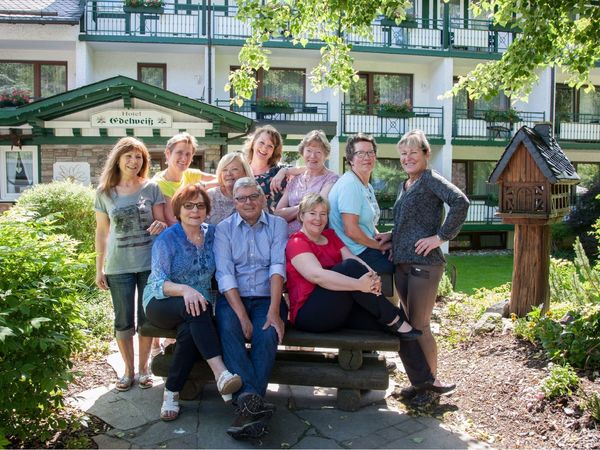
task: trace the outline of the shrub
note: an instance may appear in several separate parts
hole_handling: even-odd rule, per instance
[[[590,231],[600,216],[600,179],[595,184],[591,186],[589,190],[579,198],[577,205],[568,216],[566,223],[571,229],[574,234],[578,236],[581,241],[587,255],[592,258],[597,258],[599,249],[598,246],[598,240],[600,236],[595,236]]]
[[[437,294],[438,297],[448,297],[454,292],[452,284],[450,279],[446,273],[444,273],[439,284]]]
[[[114,315],[111,298],[109,292],[94,289],[86,293],[81,293],[79,303],[82,322],[80,329],[85,334],[86,342],[84,352],[86,358],[93,358],[107,353],[109,344],[113,338],[113,329]]]
[[[59,226],[58,231],[66,234],[81,242],[79,250],[83,252],[94,252],[95,226],[95,214],[94,207],[95,193],[93,189],[74,182],[66,181],[55,181],[48,184],[39,184],[25,191],[18,200],[14,209],[9,213],[25,216],[32,215],[36,217],[51,217],[56,220],[55,224]]]
[[[580,380],[576,373],[571,366],[567,364],[566,366],[555,365],[551,368],[550,373],[542,382],[542,389],[548,399],[564,396],[573,394],[573,390],[578,388]]]
[[[597,393],[593,393],[587,400],[584,405],[585,409],[589,411],[591,417],[595,419],[598,422],[600,422],[600,397]]]
[[[60,428],[65,420],[59,418],[58,411],[63,404],[62,391],[70,380],[71,355],[83,345],[77,295],[83,287],[80,281],[86,268],[78,259],[76,252],[77,243],[67,235],[56,233],[56,228],[46,220],[15,221],[7,214],[0,218],[0,402],[0,435],[26,441],[33,438],[40,442],[50,438],[53,429]]]

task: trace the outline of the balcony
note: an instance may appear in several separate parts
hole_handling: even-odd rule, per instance
[[[557,112],[556,138],[562,141],[589,143],[596,143],[600,142],[600,115],[572,113]]]
[[[430,138],[443,138],[443,107],[426,107],[414,106],[407,117],[388,117],[381,113],[380,105],[350,104],[342,103],[342,114],[341,135],[348,135],[355,134],[360,132],[370,134],[377,137],[399,138],[405,133],[413,129],[420,129]]]
[[[247,101],[240,107],[235,105],[231,105],[229,100],[217,99],[214,104],[218,107],[232,111],[258,121],[262,120],[272,122],[292,121],[315,122],[327,122],[329,119],[329,108],[328,103],[289,102],[289,108],[262,110],[255,101]]]
[[[81,33],[87,40],[121,40],[148,42],[197,42],[206,39],[207,30],[206,25],[207,9],[200,4],[181,4],[171,1],[166,1],[163,7],[158,9],[144,8],[129,9],[125,7],[122,0],[88,0],[85,4],[84,10],[80,25]]]
[[[149,42],[166,43],[188,43],[203,44],[208,41],[210,19],[210,37],[218,45],[241,45],[251,33],[250,25],[236,18],[237,7],[228,5],[214,5],[209,8],[205,0],[188,0],[185,4],[176,0],[166,0],[164,6],[156,10],[142,8],[130,9],[124,6],[122,0],[86,0],[80,26],[80,39],[84,40]],[[490,20],[452,19],[425,19],[417,17],[407,19],[399,25],[389,19],[379,18],[372,23],[373,38],[372,42],[360,36],[349,33],[345,36],[347,42],[352,44],[359,51],[376,51],[399,53],[411,53],[415,51],[431,51],[445,53],[452,51],[471,51],[482,55],[502,53],[512,41],[514,32],[495,28]],[[283,36],[271,38],[267,45],[280,45],[291,47],[291,41]],[[309,41],[309,47],[313,44],[322,45],[321,41]]]
[[[517,111],[516,113],[521,120],[516,122],[495,121],[485,120],[491,110],[469,110],[456,108],[453,119],[453,141],[476,141],[479,143],[483,141],[500,145],[506,145],[516,132],[524,125],[532,127],[536,124],[545,120],[545,112],[535,112]]]

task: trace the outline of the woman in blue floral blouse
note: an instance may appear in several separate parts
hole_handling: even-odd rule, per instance
[[[173,212],[178,221],[164,232],[155,242],[152,249],[152,270],[144,294],[144,306],[148,319],[156,326],[167,329],[177,328],[176,346],[165,387],[160,417],[165,421],[177,419],[179,412],[179,394],[196,360],[200,357],[207,361],[215,376],[218,390],[226,401],[242,386],[241,377],[229,373],[223,362],[220,342],[213,321],[211,304],[212,299],[209,293],[211,279],[215,271],[215,264],[213,252],[214,226],[205,223],[206,216],[210,213],[210,199],[201,184],[192,184],[179,189],[172,198]]]

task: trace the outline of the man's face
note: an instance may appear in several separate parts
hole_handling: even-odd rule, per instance
[[[244,187],[237,189],[234,195],[235,206],[236,210],[244,220],[252,224],[256,222],[260,216],[263,208],[264,198],[258,186],[256,187]]]

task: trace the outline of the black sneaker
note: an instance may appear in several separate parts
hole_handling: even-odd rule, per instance
[[[267,424],[265,418],[254,418],[238,411],[237,411],[233,422],[226,432],[236,440],[247,439],[256,439],[261,437],[267,432]]]
[[[260,395],[247,393],[239,396],[238,399],[238,410],[244,414],[256,418],[264,418],[268,419],[272,416],[276,409],[275,405],[264,401]]]
[[[273,414],[275,410],[275,405],[263,401],[262,397],[256,394],[247,393],[239,396],[237,400],[238,405],[233,423],[227,430],[227,433],[235,439],[255,439],[264,435],[267,430],[267,421]]]
[[[420,408],[426,408],[438,405],[440,399],[440,395],[432,391],[428,390],[422,390],[416,392],[415,396],[410,400],[409,405],[413,408],[419,409]]]
[[[414,398],[417,395],[418,391],[416,387],[411,385],[406,387],[402,388],[399,393],[403,400],[410,400]]]

